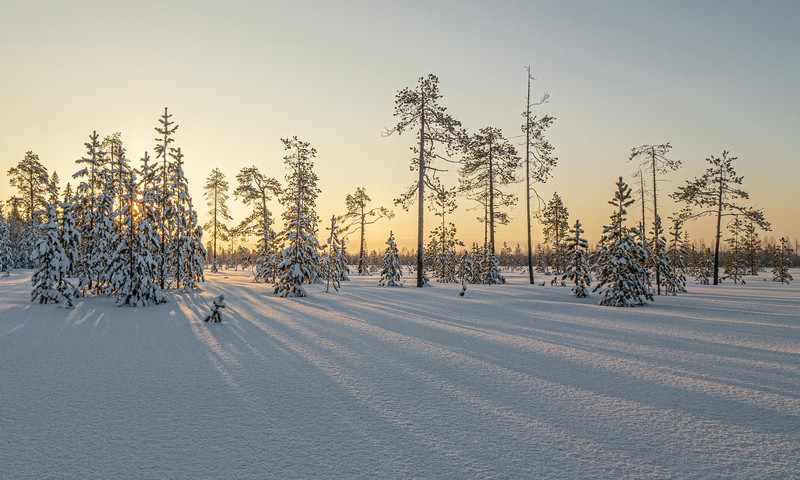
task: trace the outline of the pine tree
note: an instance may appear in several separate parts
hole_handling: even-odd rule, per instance
[[[569,229],[569,215],[568,210],[564,205],[562,200],[558,194],[554,193],[552,198],[538,215],[543,227],[544,240],[550,244],[552,249],[552,257],[551,266],[557,276],[564,272],[566,261],[565,242]]]
[[[474,280],[477,276],[476,272],[477,268],[469,250],[464,250],[461,254],[459,258],[456,274],[458,281],[462,283],[475,283]]]
[[[669,260],[671,267],[670,275],[664,277],[664,283],[667,294],[675,295],[686,292],[686,276],[685,278],[686,266],[685,262],[686,254],[686,247],[681,230],[683,221],[679,218],[673,219],[673,226],[670,232],[670,236],[671,240],[668,252]]]
[[[735,284],[741,283],[744,284],[745,282],[742,278],[745,272],[744,267],[743,254],[741,246],[741,236],[743,229],[738,215],[734,215],[733,219],[728,226],[730,235],[726,240],[729,246],[725,260],[725,266],[724,270],[725,278],[729,278],[733,280]]]
[[[531,115],[531,107],[545,103],[549,98],[549,94],[545,93],[537,103],[531,103],[531,80],[535,79],[531,73],[530,66],[527,66],[527,86],[526,109],[523,113],[526,122],[521,127],[526,137],[525,147],[526,197],[527,245],[527,260],[529,279],[529,284],[534,285],[534,265],[532,241],[532,230],[531,193],[540,199],[539,194],[531,184],[535,182],[544,184],[552,175],[552,170],[557,164],[558,158],[553,155],[554,148],[544,136],[545,132],[554,122],[555,118],[550,116],[544,116],[538,119]]]
[[[444,145],[450,154],[464,136],[460,131],[461,123],[446,113],[446,109],[437,103],[441,97],[438,86],[438,78],[433,74],[420,78],[416,89],[405,88],[397,92],[394,115],[399,118],[398,124],[386,132],[387,136],[395,132],[401,135],[408,131],[417,131],[416,145],[412,149],[416,156],[412,161],[411,170],[419,172],[417,180],[395,203],[408,205],[409,201],[416,193],[418,200],[418,213],[417,252],[416,265],[417,287],[423,287],[425,282],[423,261],[424,255],[424,235],[425,187],[430,185],[429,170],[437,171],[430,165],[435,158],[444,158],[434,150],[437,144]]]
[[[8,277],[13,268],[13,261],[11,243],[9,228],[2,211],[2,207],[0,204],[0,272],[4,276]]]
[[[604,227],[597,256],[598,282],[593,291],[606,287],[601,294],[600,305],[622,307],[644,305],[644,299],[653,300],[652,294],[643,280],[647,274],[644,264],[647,260],[645,251],[633,236],[639,234],[638,229],[629,229],[625,224],[627,208],[635,202],[631,197],[631,189],[620,177],[617,183],[614,199],[608,202],[616,208],[611,216],[611,224]]]
[[[207,204],[211,209],[207,212],[211,219],[202,227],[207,231],[211,233],[213,243],[212,250],[212,263],[211,270],[214,274],[218,271],[217,252],[217,240],[227,241],[231,232],[224,220],[232,220],[229,209],[227,205],[229,184],[225,179],[225,176],[219,168],[214,168],[207,179],[204,187]]]
[[[506,210],[516,203],[516,196],[502,188],[518,181],[517,172],[521,161],[514,146],[504,137],[500,129],[492,127],[485,127],[469,138],[464,147],[465,157],[459,170],[460,190],[466,194],[468,198],[485,205],[485,215],[484,222],[487,226],[488,238],[488,247],[494,256],[496,224],[505,225],[511,220]]]
[[[245,233],[258,235],[256,261],[255,282],[274,282],[276,277],[278,250],[275,241],[276,234],[272,226],[272,215],[267,205],[272,198],[281,194],[281,190],[279,182],[273,178],[268,178],[259,171],[256,166],[243,168],[237,176],[238,185],[234,192],[234,196],[240,199],[246,205],[250,206],[252,210],[251,214],[240,224],[242,229]]]
[[[47,199],[49,191],[50,179],[46,168],[41,162],[38,155],[29,150],[23,159],[14,167],[8,170],[9,183],[18,190],[18,195],[20,212],[28,226],[37,226],[42,223],[43,217],[47,212]]]
[[[566,252],[567,262],[564,274],[561,276],[563,282],[567,280],[573,285],[571,289],[575,297],[581,298],[589,296],[589,289],[592,279],[589,262],[587,257],[588,247],[588,242],[580,235],[585,232],[581,227],[581,222],[577,219],[575,225],[569,231],[570,235],[567,239],[566,246]]]
[[[287,208],[283,215],[285,223],[284,231],[280,235],[285,247],[282,253],[274,289],[274,293],[284,297],[305,297],[306,293],[303,284],[316,282],[320,276],[318,271],[320,246],[317,236],[318,217],[315,210],[317,197],[320,191],[317,187],[318,176],[313,172],[316,151],[309,143],[300,140],[295,136],[291,139],[282,139],[286,150],[290,152],[283,158],[290,172],[286,175],[287,184],[280,201]]]
[[[115,297],[118,306],[138,307],[162,303],[167,300],[156,282],[157,266],[148,247],[153,244],[156,234],[151,228],[145,215],[138,214],[142,209],[140,201],[136,197],[136,181],[134,171],[127,171],[118,181],[122,191],[126,192],[115,216],[120,226],[114,237],[115,251],[109,269],[109,290]]]
[[[175,148],[170,145],[175,141],[172,137],[179,127],[172,119],[165,106],[164,113],[159,119],[160,126],[155,128],[159,136],[154,140],[158,142],[155,147],[156,161],[160,159],[161,163],[155,167],[155,176],[159,178],[154,184],[151,196],[157,203],[158,220],[152,225],[159,237],[158,245],[159,251],[155,252],[155,257],[158,267],[158,274],[157,279],[161,290],[165,289],[167,278],[171,269],[174,270],[170,263],[170,250],[175,250],[178,246],[172,246],[171,241],[175,237],[173,223],[174,219],[170,216],[179,208],[173,205],[176,193],[172,189],[175,166],[170,160],[176,152]]]
[[[432,183],[431,194],[429,199],[428,208],[433,211],[441,219],[437,227],[432,230],[429,236],[429,242],[425,250],[425,260],[424,264],[432,268],[432,274],[442,283],[450,283],[455,281],[456,259],[456,248],[465,244],[456,238],[457,231],[455,225],[451,222],[446,222],[446,216],[452,213],[456,208],[456,188],[445,189],[437,177],[432,177]]]
[[[644,244],[648,246],[648,261],[646,265],[654,275],[657,280],[657,292],[660,296],[660,286],[659,281],[666,286],[668,279],[674,280],[675,274],[667,248],[667,244],[660,216],[656,215],[654,218],[653,228],[650,233],[651,237],[650,244]]]
[[[32,301],[37,300],[41,303],[56,303],[65,302],[68,308],[73,306],[72,301],[75,294],[75,287],[68,281],[68,273],[70,269],[69,259],[66,254],[62,237],[62,232],[67,237],[72,237],[74,232],[60,230],[64,227],[63,219],[58,219],[54,205],[48,205],[48,221],[40,226],[43,233],[33,252],[32,256],[37,266],[32,278]]]
[[[743,255],[743,266],[748,275],[757,275],[761,269],[760,258],[761,242],[758,237],[756,224],[749,220],[745,225],[741,244]]]
[[[175,280],[175,287],[188,291],[196,288],[198,282],[204,282],[204,270],[207,254],[202,242],[202,230],[197,224],[197,215],[193,207],[192,200],[188,190],[188,184],[183,171],[183,155],[180,147],[175,152],[170,154],[175,160],[170,190],[174,195],[174,199],[171,203],[171,211],[168,216],[173,222],[172,236],[169,240],[168,263],[170,268],[169,272]]]
[[[481,283],[490,285],[499,284],[506,284],[506,279],[501,275],[500,268],[500,264],[494,252],[494,249],[491,243],[485,247],[482,260],[484,265],[482,269],[483,277]]]
[[[381,277],[379,283],[380,286],[401,286],[402,269],[399,258],[398,250],[394,239],[393,232],[390,232],[390,236],[386,242],[387,246],[381,265]]]
[[[346,255],[344,251],[344,246],[338,235],[338,226],[336,223],[336,216],[331,217],[330,235],[327,240],[326,249],[323,259],[323,273],[326,284],[325,292],[329,292],[329,286],[333,286],[336,291],[340,291],[341,281],[348,279],[347,275],[349,272]]]
[[[792,265],[790,260],[791,250],[785,237],[780,237],[780,246],[777,246],[773,260],[773,281],[783,283],[789,284],[793,279],[792,275],[789,273],[789,269]]]
[[[347,213],[340,217],[340,221],[350,221],[351,223],[345,226],[343,230],[347,231],[352,226],[356,226],[359,232],[359,253],[357,267],[357,271],[359,275],[364,275],[368,274],[365,256],[366,250],[366,243],[365,228],[383,218],[390,219],[394,217],[394,213],[390,210],[382,206],[378,207],[368,208],[369,203],[371,199],[366,193],[365,188],[359,186],[353,194],[348,194],[346,198],[346,203]]]
[[[716,227],[714,257],[713,284],[717,286],[719,279],[720,241],[722,234],[722,216],[741,215],[765,230],[770,230],[770,223],[765,219],[762,211],[754,208],[745,208],[736,202],[741,199],[749,199],[749,194],[737,187],[743,182],[743,177],[738,176],[733,167],[733,162],[737,157],[729,157],[727,151],[723,151],[722,158],[712,156],[705,160],[711,165],[702,176],[690,181],[671,196],[676,200],[687,204],[687,211],[682,215],[686,218],[693,218],[710,214],[716,218]]]

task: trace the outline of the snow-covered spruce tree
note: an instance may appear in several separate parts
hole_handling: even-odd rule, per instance
[[[345,226],[343,230],[348,230],[352,226],[356,226],[359,232],[359,253],[357,267],[357,271],[359,275],[368,275],[365,257],[366,251],[366,243],[365,228],[383,218],[391,219],[395,215],[392,211],[382,206],[370,208],[368,206],[371,199],[367,194],[363,187],[358,187],[353,194],[348,194],[346,198],[347,213],[339,218],[342,221],[347,221],[352,222]]]
[[[460,254],[457,267],[456,276],[459,282],[474,283],[473,281],[476,277],[476,266],[472,256],[469,250],[465,250]]]
[[[544,241],[550,244],[552,253],[550,265],[556,275],[562,274],[565,270],[565,266],[567,262],[567,255],[565,251],[565,243],[569,230],[569,214],[560,196],[555,192],[552,198],[538,215],[538,217],[543,227]]]
[[[227,205],[229,184],[225,179],[225,176],[219,168],[214,168],[206,181],[204,186],[207,205],[211,208],[208,212],[209,220],[203,227],[205,231],[210,233],[212,238],[211,265],[211,270],[214,274],[218,271],[217,250],[217,240],[227,241],[231,233],[231,228],[224,222],[232,220],[229,209]]]
[[[79,248],[79,259],[76,266],[76,275],[79,279],[79,288],[82,292],[88,290],[94,290],[97,294],[102,290],[97,284],[101,271],[107,267],[108,263],[97,264],[92,261],[100,252],[110,253],[106,244],[102,249],[99,245],[101,239],[97,238],[99,231],[104,230],[97,225],[99,219],[109,220],[113,209],[112,199],[102,207],[104,211],[100,212],[99,200],[103,192],[110,194],[108,186],[107,157],[101,146],[97,132],[93,131],[89,136],[89,141],[84,144],[86,148],[86,155],[74,162],[83,167],[72,176],[79,181],[72,202],[75,207],[73,215],[78,223],[81,234],[81,244]]]
[[[179,127],[172,119],[165,106],[164,113],[159,119],[160,126],[155,128],[159,136],[154,140],[158,142],[155,147],[156,162],[160,161],[154,168],[157,179],[154,183],[151,196],[157,203],[155,210],[158,215],[158,220],[152,225],[159,237],[157,244],[159,250],[154,254],[158,267],[158,273],[157,280],[162,290],[166,288],[167,277],[174,268],[170,261],[170,250],[176,249],[169,244],[175,236],[173,224],[174,220],[171,216],[177,209],[173,204],[175,200],[176,193],[172,191],[175,164],[169,160],[174,157],[176,149],[170,145],[175,141],[172,137]]]
[[[746,283],[742,277],[745,273],[744,269],[743,252],[741,246],[742,223],[738,215],[734,215],[733,219],[728,226],[730,236],[725,240],[729,247],[728,251],[726,252],[724,272],[726,278],[732,279],[735,284]]]
[[[667,294],[675,295],[686,292],[686,279],[685,275],[686,269],[685,259],[687,254],[686,247],[681,230],[683,221],[679,218],[674,218],[672,228],[670,232],[670,241],[668,253],[671,269],[670,275],[663,278],[664,284]]]
[[[42,234],[31,256],[37,266],[32,278],[32,302],[37,300],[41,303],[56,303],[65,302],[67,307],[73,307],[72,300],[75,294],[75,288],[68,279],[68,274],[70,266],[62,240],[62,233],[66,233],[66,238],[71,238],[78,233],[73,231],[61,232],[63,223],[56,213],[55,206],[48,205],[48,221],[41,225]]]
[[[386,132],[387,136],[396,132],[401,135],[407,131],[416,132],[416,144],[411,148],[417,157],[412,160],[411,169],[418,172],[418,178],[401,198],[394,201],[399,205],[416,194],[418,199],[417,206],[418,221],[416,263],[417,287],[423,287],[426,282],[423,263],[424,253],[424,235],[425,188],[430,185],[429,169],[433,160],[444,157],[434,151],[436,145],[443,145],[449,155],[465,136],[460,130],[461,123],[446,113],[446,109],[438,103],[441,98],[438,87],[438,78],[434,75],[430,74],[419,79],[417,87],[413,89],[405,88],[397,92],[394,115],[398,118],[398,124]]]
[[[114,215],[120,226],[114,237],[115,252],[109,270],[109,289],[119,306],[140,307],[166,302],[165,296],[155,281],[157,271],[156,264],[148,247],[152,242],[152,238],[156,236],[144,216],[137,213],[141,210],[140,203],[136,198],[135,177],[134,172],[128,172],[119,180],[126,194],[123,198],[125,203],[119,205],[120,209]]]
[[[653,228],[650,233],[651,239],[648,245],[648,261],[646,265],[654,274],[658,273],[661,284],[665,284],[667,278],[674,279],[675,274],[674,269],[670,261],[670,257],[667,248],[667,244],[660,216],[656,215],[653,224]],[[657,280],[657,292],[660,296],[660,287]]]
[[[532,223],[531,200],[532,192],[537,198],[541,198],[532,185],[534,182],[544,184],[552,175],[552,170],[557,164],[558,158],[553,155],[554,148],[544,136],[545,131],[551,126],[556,118],[546,115],[538,119],[531,115],[531,107],[544,104],[549,98],[549,94],[545,93],[538,102],[532,103],[531,98],[531,82],[534,78],[528,65],[527,70],[527,85],[526,108],[522,115],[525,119],[522,130],[526,137],[525,148],[526,207],[527,235],[527,260],[529,283],[534,285],[534,262],[532,242]]]
[[[268,207],[268,202],[281,194],[281,188],[279,183],[276,179],[267,177],[259,171],[256,166],[243,168],[237,176],[238,185],[234,192],[234,196],[253,209],[246,219],[241,222],[241,229],[248,234],[258,235],[254,281],[259,282],[274,282],[276,277],[278,250],[275,240],[276,234],[272,226],[272,215]]]
[[[328,292],[331,285],[338,292],[339,290],[341,281],[346,278],[349,271],[346,257],[343,253],[343,244],[338,235],[338,226],[336,223],[336,216],[332,216],[331,221],[331,225],[329,228],[330,233],[325,246],[325,253],[323,259],[323,277],[326,283],[325,291]]]
[[[610,217],[611,224],[604,227],[599,246],[596,265],[598,282],[593,291],[603,288],[599,305],[622,307],[644,305],[644,299],[653,300],[653,296],[643,280],[647,274],[644,264],[647,260],[645,251],[634,236],[639,234],[638,229],[629,229],[625,224],[627,208],[635,202],[631,197],[631,189],[620,177],[616,185],[617,189],[612,200],[608,202],[616,208]]]
[[[752,221],[748,221],[745,225],[742,240],[743,264],[747,275],[757,275],[761,269],[760,253],[761,247],[761,242],[758,236],[757,227]]]
[[[381,277],[379,283],[380,286],[401,286],[402,268],[400,262],[398,249],[397,248],[394,237],[393,232],[390,231],[390,236],[386,242],[387,246],[383,258],[381,266]]]
[[[26,224],[21,231],[21,237],[14,249],[14,264],[16,269],[27,269],[36,268],[36,264],[31,255],[35,250],[42,236],[42,229],[40,229],[40,223],[33,225]]]
[[[588,247],[588,241],[580,236],[584,231],[581,227],[580,221],[576,220],[574,227],[569,230],[569,235],[566,241],[566,259],[567,261],[564,274],[562,276],[562,281],[569,281],[572,285],[571,290],[575,297],[581,298],[589,296],[589,287],[592,281],[591,268],[587,257]]]
[[[785,237],[781,237],[779,241],[780,243],[775,250],[775,254],[773,258],[773,281],[783,283],[789,284],[793,279],[792,275],[789,273],[789,269],[792,265],[790,260],[791,250]]]
[[[483,269],[483,277],[481,283],[490,285],[499,284],[505,284],[506,280],[500,271],[500,262],[495,254],[492,244],[490,244],[484,247],[483,261],[484,265]]]
[[[196,289],[198,282],[204,282],[204,269],[207,256],[206,251],[202,243],[202,230],[197,224],[197,217],[188,188],[188,184],[183,171],[183,155],[178,147],[175,152],[170,154],[174,160],[174,168],[171,180],[171,190],[174,196],[171,206],[172,210],[168,216],[172,219],[173,228],[168,251],[169,271],[175,282],[175,287],[187,291]]]
[[[313,172],[316,151],[309,143],[300,140],[295,136],[290,139],[281,139],[288,153],[283,159],[289,171],[286,176],[287,185],[281,197],[281,202],[286,208],[283,216],[285,223],[284,231],[279,234],[284,247],[278,267],[278,273],[274,289],[274,293],[283,297],[305,297],[306,293],[303,285],[317,282],[320,276],[318,269],[320,262],[319,251],[321,247],[317,238],[318,218],[315,210],[317,197],[320,191],[317,187],[318,176]]]
[[[456,199],[457,190],[454,188],[446,189],[437,177],[432,177],[428,207],[441,219],[429,236],[429,242],[425,250],[425,265],[432,269],[432,274],[440,283],[450,283],[455,282],[456,259],[456,248],[465,244],[456,238],[457,231],[454,223],[446,221],[446,216],[452,213],[457,208]]]
[[[713,275],[714,267],[714,260],[713,253],[710,248],[706,248],[706,250],[701,253],[693,272],[695,278],[695,282],[704,285],[708,285],[712,282],[710,280]]]
[[[0,274],[7,277],[13,269],[13,262],[11,245],[10,234],[7,222],[5,220],[2,210],[2,205],[0,205]]]
[[[112,262],[116,248],[114,240],[120,229],[120,225],[113,220],[114,213],[114,178],[111,172],[103,170],[97,173],[97,180],[103,187],[95,190],[97,195],[94,201],[94,205],[88,214],[91,219],[91,227],[81,230],[92,237],[90,242],[82,242],[80,266],[76,274],[79,279],[78,286],[83,294],[88,290],[98,294],[108,294],[109,276],[108,269]]]

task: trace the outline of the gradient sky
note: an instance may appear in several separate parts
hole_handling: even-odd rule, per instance
[[[323,226],[332,214],[343,214],[345,196],[363,185],[376,204],[388,206],[415,178],[408,168],[413,135],[383,138],[383,128],[393,126],[394,94],[430,72],[439,76],[444,106],[472,132],[489,125],[503,129],[507,137],[519,136],[525,99],[526,65],[531,65],[536,76],[534,96],[548,91],[552,99],[533,113],[558,117],[549,134],[560,161],[552,180],[538,189],[546,199],[556,190],[569,208],[572,221],[580,217],[589,240],[596,242],[608,218],[615,179],[621,175],[632,182],[635,166],[626,162],[631,148],[642,144],[672,142],[672,158],[682,160],[684,168],[665,177],[660,190],[666,193],[706,170],[704,158],[730,150],[754,206],[763,208],[774,230],[761,236],[800,238],[797,183],[800,178],[800,154],[794,141],[800,120],[800,2],[678,1],[451,2],[445,1],[363,2],[193,2],[22,1],[5,0],[0,6],[0,168],[4,173],[32,150],[66,183],[92,129],[103,135],[119,131],[132,161],[153,149],[158,116],[167,105],[180,127],[175,143],[183,149],[194,203],[204,222],[206,209],[201,186],[213,167],[220,167],[234,188],[237,171],[252,164],[282,181],[285,174],[281,137],[296,135],[318,149],[316,165],[322,191],[317,207]],[[369,248],[381,249],[391,227],[402,245],[411,246],[416,233],[416,214],[398,211],[395,219],[378,223],[368,230]],[[454,217],[463,241],[482,240],[483,230],[464,199]],[[512,210],[513,224],[498,228],[498,242],[524,242],[524,203]],[[711,239],[708,220],[689,224],[691,237]],[[0,182],[0,199],[5,200],[14,193],[6,181]],[[235,221],[244,217],[244,207],[230,199]],[[676,208],[662,195],[663,212],[671,213]],[[455,165],[444,181],[455,186]],[[541,229],[535,225],[534,241],[541,240]]]

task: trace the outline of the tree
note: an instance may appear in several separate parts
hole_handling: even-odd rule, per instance
[[[496,284],[505,284],[506,282],[505,278],[501,275],[499,261],[494,252],[494,247],[490,244],[485,246],[482,259],[483,261],[483,266],[482,270],[483,274],[482,283],[491,285]]]
[[[353,222],[345,226],[343,230],[346,231],[352,226],[356,225],[360,234],[358,265],[357,263],[357,271],[359,275],[363,275],[368,274],[365,262],[365,250],[366,246],[365,227],[374,223],[383,218],[390,219],[394,217],[394,213],[383,206],[367,209],[371,199],[366,193],[364,187],[358,187],[353,194],[348,194],[346,198],[346,204],[347,212],[338,219],[341,221],[349,221]]]
[[[381,265],[381,277],[379,282],[379,286],[401,286],[402,269],[399,258],[398,250],[394,239],[393,232],[390,231],[390,236],[385,244],[387,244]]]
[[[659,215],[654,216],[653,228],[651,231],[651,242],[648,249],[648,244],[643,244],[648,251],[648,260],[646,265],[651,271],[656,273],[664,284],[675,281],[675,276],[674,267],[670,260],[669,252],[667,250],[667,242],[665,237],[661,219]],[[660,285],[657,291],[660,296]],[[677,292],[673,289],[672,294]]]
[[[9,228],[2,211],[2,206],[0,206],[0,273],[7,277],[13,269],[13,261],[11,243]]]
[[[50,177],[47,187],[48,189],[48,196],[46,201],[50,205],[60,205],[59,190],[59,186],[60,180],[58,174],[54,171]]]
[[[568,209],[564,206],[563,202],[558,194],[554,193],[552,198],[538,215],[543,227],[544,240],[552,246],[552,251],[553,255],[551,265],[557,275],[564,272],[566,260],[565,242],[569,229],[569,225],[568,221],[569,217]]]
[[[267,177],[259,171],[256,166],[243,168],[237,176],[238,185],[233,194],[252,209],[251,214],[241,223],[241,227],[244,232],[258,235],[255,281],[274,281],[277,267],[277,250],[274,240],[276,235],[272,225],[272,216],[267,204],[272,198],[281,194],[281,188],[279,183],[276,179]]]
[[[19,205],[23,218],[28,225],[36,226],[42,222],[42,214],[46,212],[50,181],[46,167],[41,163],[37,154],[29,150],[20,162],[14,167],[8,170],[9,183],[18,190]]]
[[[233,219],[227,206],[229,183],[225,180],[225,176],[219,168],[214,168],[207,179],[204,187],[207,204],[211,209],[207,212],[211,217],[203,227],[206,231],[211,232],[213,242],[212,253],[212,272],[217,272],[218,268],[217,259],[217,240],[227,241],[230,234],[230,229],[224,221]]]
[[[780,237],[780,246],[777,246],[773,260],[773,281],[789,284],[793,279],[792,275],[788,272],[791,265],[790,257],[791,253],[791,250],[785,237]]]
[[[658,184],[657,175],[677,170],[682,163],[678,160],[674,160],[667,158],[667,154],[672,147],[669,143],[658,145],[644,145],[632,149],[629,161],[640,160],[640,171],[647,172],[652,175],[652,190],[653,210],[654,218],[659,217],[657,187]],[[657,262],[654,266],[657,290],[657,294],[661,295],[661,270],[660,266]],[[661,258],[662,253],[658,238],[654,238],[652,249],[654,256]],[[645,223],[643,214],[642,227],[643,232]],[[642,181],[642,191],[644,192],[644,181]]]
[[[495,234],[496,224],[504,225],[510,223],[509,215],[502,209],[512,207],[516,202],[516,195],[506,192],[501,188],[517,181],[516,172],[520,165],[520,160],[514,147],[504,138],[501,130],[493,127],[485,127],[471,137],[465,146],[465,157],[459,171],[460,190],[466,194],[468,198],[484,203],[486,214],[484,221],[488,229],[488,244],[494,256]]]
[[[748,275],[757,275],[761,267],[759,253],[761,249],[761,241],[759,240],[756,226],[752,221],[748,221],[744,226],[744,230],[742,238],[743,266]]]
[[[172,236],[169,240],[168,258],[169,272],[175,280],[175,287],[188,291],[197,287],[197,282],[204,282],[204,270],[207,253],[202,243],[202,229],[197,224],[197,217],[188,188],[188,182],[185,177],[183,169],[183,155],[180,147],[170,154],[175,161],[169,189],[174,195],[174,199],[170,204],[170,211],[167,216],[173,222]]]
[[[416,193],[418,201],[417,250],[416,267],[417,287],[421,287],[425,284],[423,259],[424,251],[424,212],[425,186],[431,186],[429,170],[436,171],[431,162],[437,158],[444,158],[434,150],[437,144],[444,145],[447,153],[451,153],[462,135],[459,130],[461,123],[446,113],[446,109],[437,103],[441,98],[438,86],[438,78],[432,74],[420,78],[415,89],[404,88],[397,93],[394,116],[399,117],[397,125],[386,132],[387,136],[395,133],[402,134],[408,131],[416,131],[416,145],[410,148],[416,154],[410,169],[418,172],[418,180],[394,203],[403,204],[406,209]]]
[[[341,281],[348,279],[347,275],[349,271],[348,265],[343,243],[338,236],[338,227],[336,223],[336,215],[331,217],[330,235],[327,240],[326,251],[323,260],[323,275],[326,282],[326,286],[325,291],[328,292],[331,285],[338,292],[341,285]]]
[[[457,208],[455,188],[447,189],[443,186],[438,178],[434,176],[432,180],[433,187],[429,196],[428,209],[434,211],[441,220],[438,225],[430,232],[428,244],[425,253],[426,259],[425,263],[433,269],[433,275],[437,277],[439,282],[448,283],[455,281],[456,259],[456,248],[465,244],[456,238],[457,231],[455,225],[451,222],[446,222],[446,216],[452,213]]]
[[[156,162],[160,159],[161,163],[155,167],[159,181],[154,182],[152,196],[157,203],[158,220],[153,226],[159,237],[158,245],[160,250],[156,254],[156,260],[158,267],[158,273],[157,277],[160,289],[165,289],[166,279],[169,271],[168,258],[168,251],[170,247],[172,228],[171,213],[177,209],[171,205],[174,193],[171,189],[173,182],[174,167],[170,159],[175,157],[176,149],[170,145],[175,141],[172,137],[179,127],[172,119],[165,106],[164,113],[159,119],[160,126],[154,128],[159,135],[155,140],[158,142],[155,147],[156,157]]]
[[[68,274],[70,267],[61,234],[65,233],[68,238],[74,232],[65,232],[59,230],[64,227],[63,220],[58,218],[54,205],[48,205],[48,221],[40,226],[43,233],[33,252],[32,257],[35,261],[37,268],[32,277],[32,301],[37,300],[41,303],[56,303],[65,302],[68,308],[73,306],[72,300],[75,295],[75,289],[68,279]]]
[[[114,239],[115,251],[110,264],[109,273],[110,292],[114,295],[119,306],[139,307],[166,302],[165,296],[155,281],[157,267],[148,246],[153,244],[155,234],[147,220],[149,216],[137,214],[142,208],[136,196],[136,181],[134,171],[129,171],[116,180],[121,191],[126,192],[115,215],[121,227],[116,233]]]
[[[671,267],[671,276],[665,276],[664,281],[665,289],[668,294],[675,295],[678,293],[686,292],[686,279],[685,275],[686,269],[685,259],[686,255],[686,244],[681,231],[683,221],[679,218],[674,218],[672,228],[669,233],[671,241],[668,254]]]
[[[737,187],[743,182],[743,177],[738,176],[732,165],[737,158],[728,156],[729,151],[723,151],[722,157],[718,158],[712,155],[705,160],[711,165],[702,176],[690,181],[671,195],[675,200],[686,203],[686,209],[682,214],[684,218],[695,218],[708,215],[716,216],[716,226],[714,256],[713,284],[717,285],[719,281],[719,264],[720,242],[722,234],[722,217],[733,215],[741,215],[765,230],[770,230],[770,224],[765,218],[762,211],[754,208],[745,208],[736,202],[742,199],[749,199],[749,194]]]
[[[724,274],[733,280],[735,284],[746,282],[741,278],[744,274],[744,264],[740,238],[743,231],[743,227],[738,215],[734,215],[732,220],[728,226],[729,231],[731,235],[726,240],[729,246],[725,260]]]
[[[313,170],[316,151],[309,143],[300,140],[295,136],[291,139],[282,139],[286,150],[290,152],[283,158],[289,171],[286,177],[287,184],[280,201],[287,208],[283,215],[285,223],[284,231],[280,235],[285,247],[282,253],[274,293],[284,297],[302,297],[307,296],[303,284],[316,282],[319,277],[318,266],[320,262],[319,251],[321,247],[317,238],[318,217],[315,210],[317,197],[320,191],[317,187],[318,178]]]
[[[529,65],[527,69],[528,84],[526,102],[526,109],[523,115],[525,122],[521,127],[526,137],[525,149],[526,195],[527,245],[527,262],[530,285],[534,285],[534,268],[532,238],[532,230],[531,193],[535,194],[541,203],[541,198],[531,183],[545,183],[552,175],[552,170],[557,164],[558,158],[552,155],[554,148],[544,136],[545,132],[554,122],[555,118],[550,116],[544,116],[538,119],[531,115],[531,107],[545,103],[549,99],[549,94],[545,93],[538,103],[531,103],[531,80],[536,79],[532,76]]]
[[[635,240],[634,235],[638,235],[638,229],[629,229],[625,224],[627,208],[635,202],[631,197],[631,188],[620,178],[616,184],[617,189],[612,200],[607,202],[615,207],[611,217],[611,225],[604,226],[603,233],[599,244],[600,248],[597,254],[597,278],[598,282],[593,291],[606,287],[601,294],[600,305],[623,307],[643,305],[645,299],[653,300],[652,292],[648,289],[644,280],[647,274],[644,264],[648,261],[643,246]]]
[[[575,297],[582,298],[588,296],[589,292],[588,288],[591,284],[592,278],[590,270],[590,265],[587,258],[588,246],[588,242],[580,235],[585,232],[581,227],[580,221],[576,220],[575,225],[569,230],[570,235],[567,240],[566,253],[568,261],[564,272],[562,276],[562,281],[568,280],[573,285],[571,289]]]

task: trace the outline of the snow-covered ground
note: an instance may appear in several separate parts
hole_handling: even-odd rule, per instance
[[[308,299],[281,299],[240,271],[209,275],[202,292],[172,295],[168,304],[136,309],[115,307],[109,298],[79,300],[74,309],[30,303],[30,271],[0,279],[0,477],[5,478],[565,478],[796,478],[800,475],[800,287],[748,279],[748,285],[696,286],[679,297],[661,297],[646,307],[625,309],[596,306],[598,298],[576,299],[563,287],[530,287],[517,275],[505,286],[470,286],[464,299],[455,284],[424,289],[377,287],[378,277],[355,278],[338,293],[322,293],[322,287],[310,286]],[[203,323],[212,298],[224,293],[228,304],[220,324]]]

